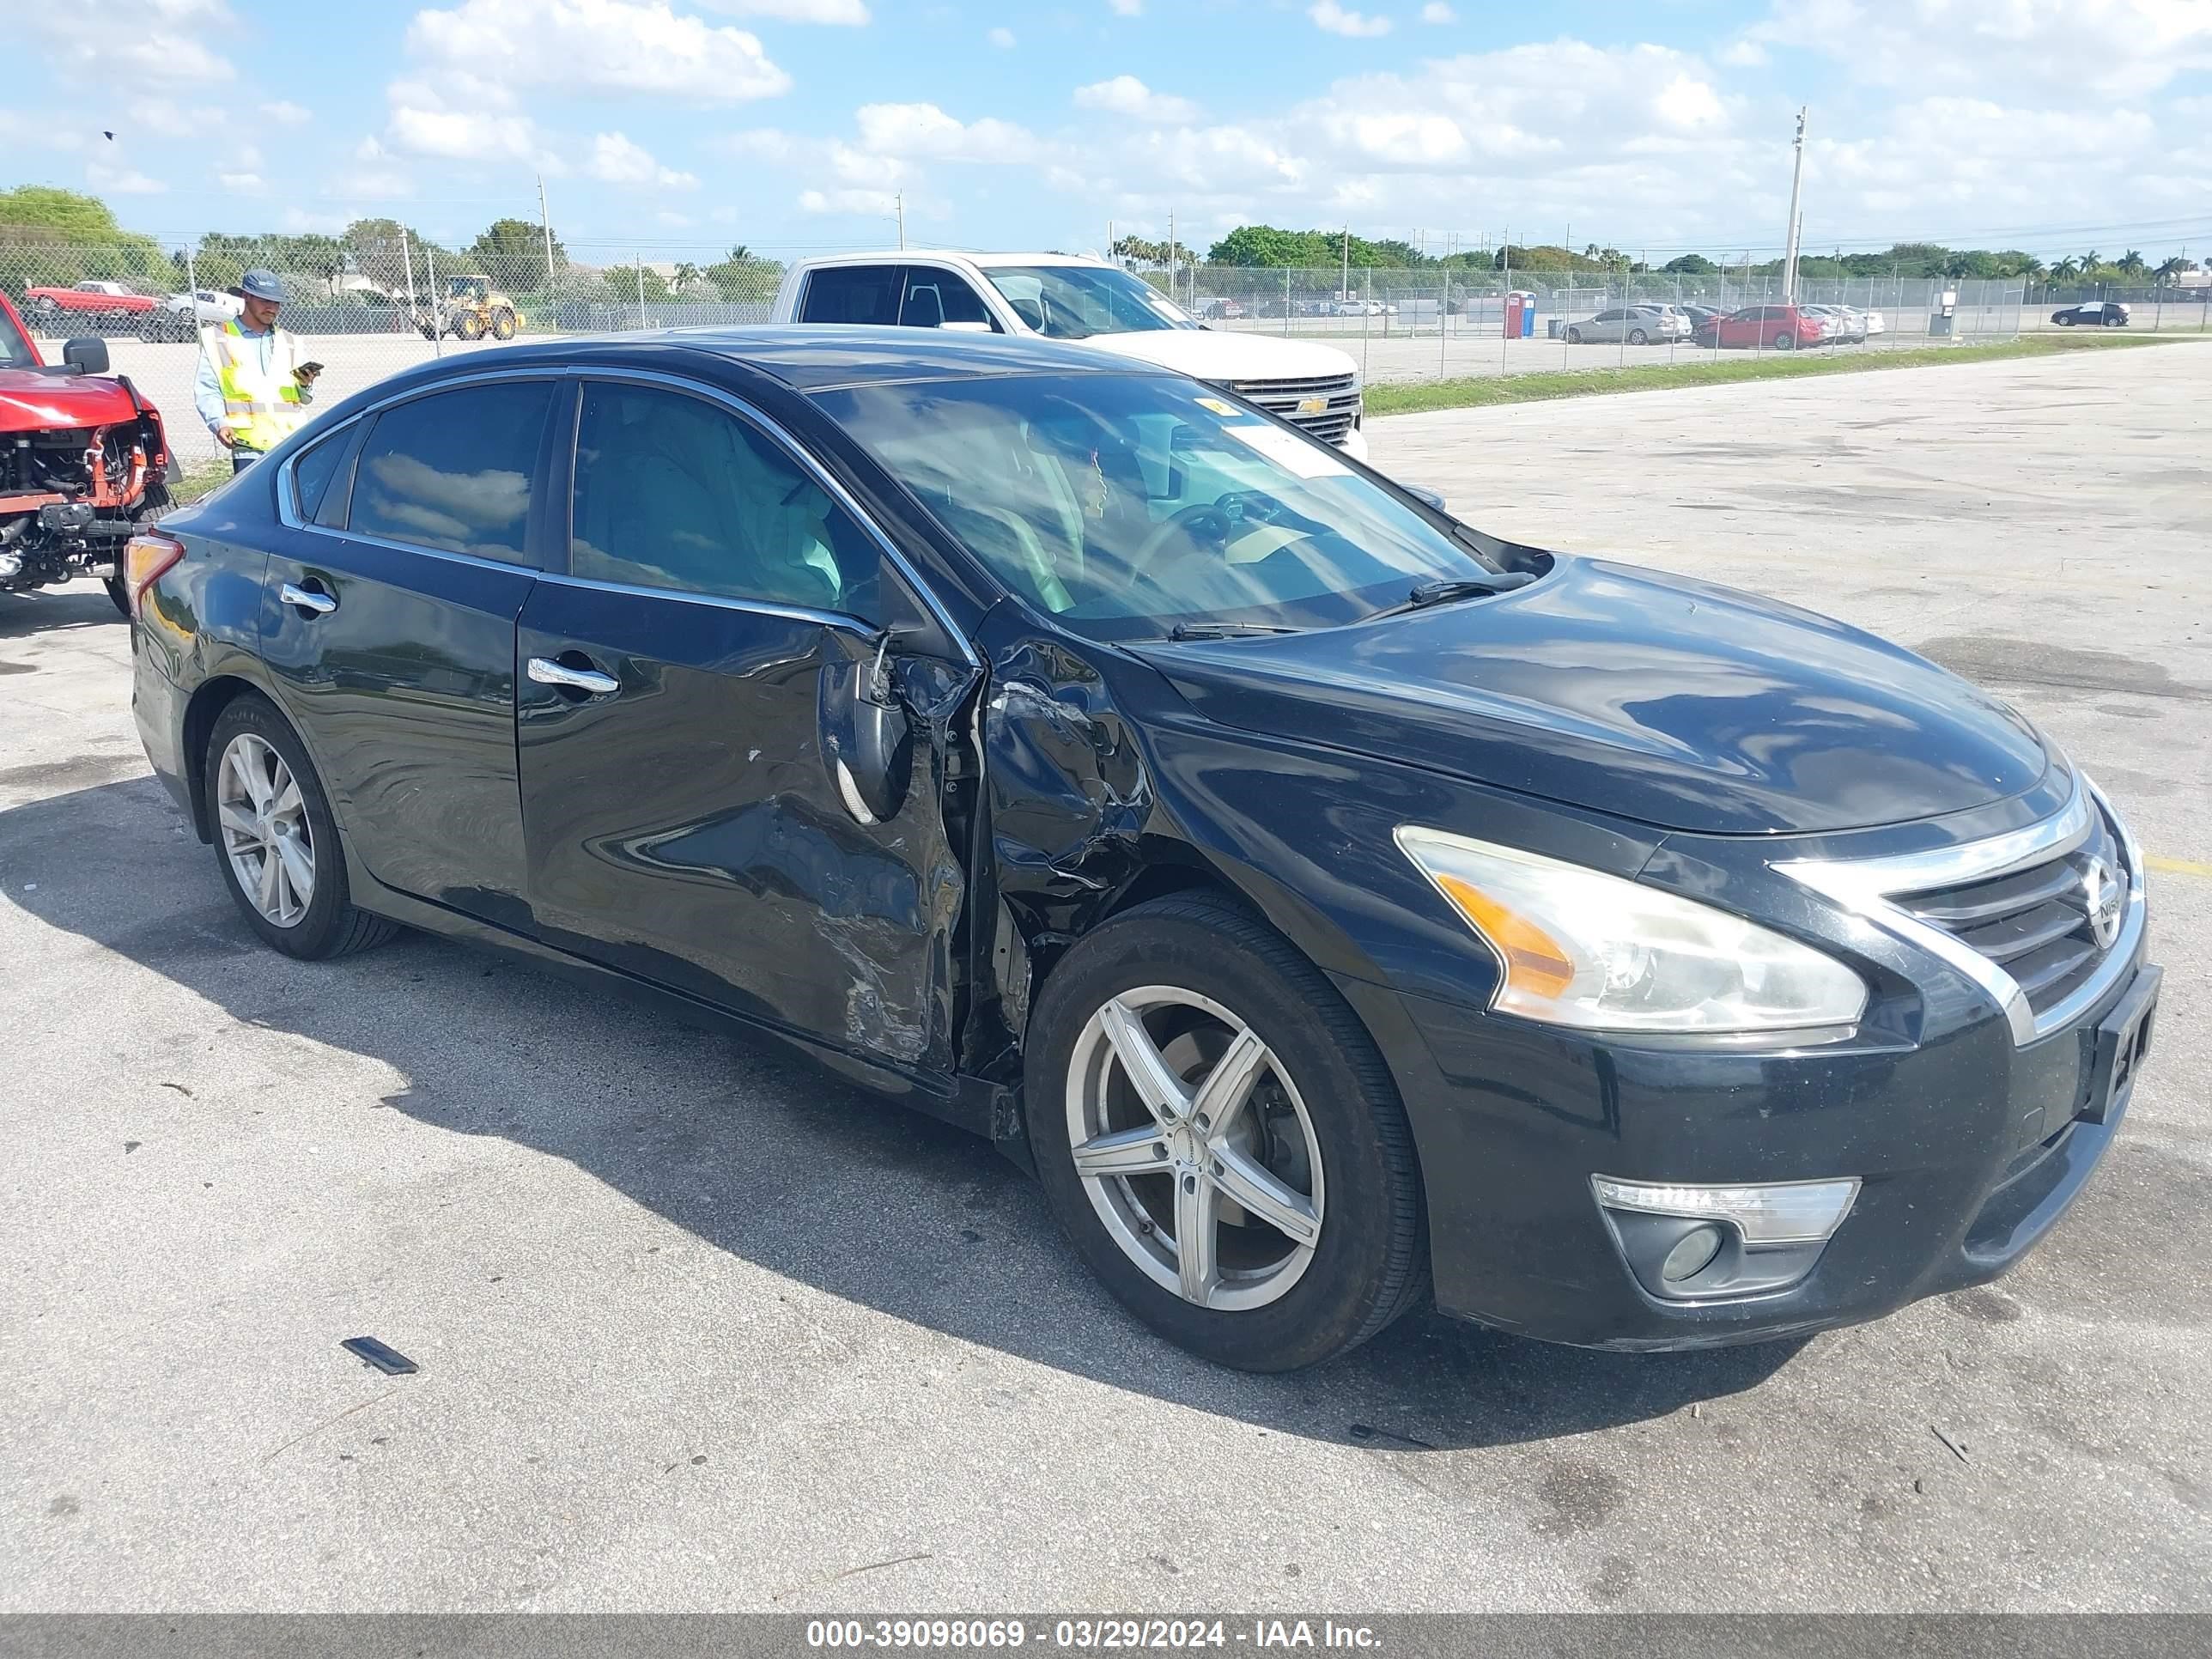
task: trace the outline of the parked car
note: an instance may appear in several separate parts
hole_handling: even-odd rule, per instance
[[[1261,1371],[1320,1362],[1425,1304],[1534,1337],[1642,1350],[1800,1335],[2000,1274],[2053,1226],[2115,1140],[2155,1024],[2141,852],[2105,798],[2023,717],[1938,667],[1854,629],[1747,592],[1505,541],[1187,375],[1032,337],[794,326],[538,343],[422,365],[350,397],[210,497],[131,543],[136,717],[147,751],[254,935],[295,958],[338,957],[407,925],[476,940],[790,1040],[1029,1163],[1079,1254],[1138,1317],[1202,1356]]]
[[[1205,306],[1202,314],[1209,320],[1231,320],[1243,319],[1248,315],[1247,308],[1236,299],[1224,297],[1211,301]]]
[[[1864,343],[1869,333],[1863,314],[1847,306],[1827,304],[1812,304],[1802,307],[1821,320],[1825,337],[1840,343]]]
[[[1678,307],[1690,320],[1693,333],[1710,321],[1716,320],[1725,314],[1719,308],[1698,303],[1685,303]]]
[[[1868,309],[1860,313],[1867,334],[1870,336],[1885,332],[1887,329],[1886,319],[1883,313],[1877,310]]]
[[[1626,343],[1637,346],[1688,339],[1694,329],[1686,314],[1669,305],[1650,304],[1607,309],[1566,327],[1566,337],[1570,343]]]
[[[2129,325],[2131,313],[2130,305],[2112,301],[2089,301],[2054,311],[2051,314],[2051,323],[2062,326],[2083,325],[2112,327],[2124,327]]]
[[[12,305],[0,295],[0,592],[20,592],[88,576],[101,578],[121,610],[125,592],[117,566],[124,540],[168,504],[167,484],[175,471],[159,412],[128,380],[108,374],[108,347],[98,337],[71,339],[64,348],[62,363],[47,366]]]
[[[183,341],[195,338],[199,329],[218,325],[242,314],[243,302],[234,295],[210,290],[172,294],[143,316],[140,325],[141,337],[149,341]]]
[[[1093,259],[1057,254],[880,252],[799,260],[786,274],[771,313],[775,323],[876,324],[1072,341],[1190,374],[1250,400],[1364,461],[1367,454],[1360,375],[1352,357],[1333,346],[1253,333],[1208,331],[1158,289],[1126,270]]]
[[[1702,325],[1694,336],[1699,346],[1756,349],[1785,351],[1820,343],[1826,333],[1820,319],[1807,308],[1792,305],[1761,305],[1745,307]]]
[[[26,290],[27,306],[34,312],[47,314],[60,313],[76,314],[141,313],[153,310],[157,303],[154,297],[136,292],[125,284],[113,281],[87,280],[65,287],[31,287]]]

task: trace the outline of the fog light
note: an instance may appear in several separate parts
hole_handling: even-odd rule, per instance
[[[1857,1178],[1773,1183],[1711,1186],[1634,1182],[1595,1175],[1591,1182],[1599,1202],[1608,1208],[1665,1215],[1724,1219],[1734,1222],[1748,1244],[1821,1242],[1831,1237],[1850,1212],[1862,1185]]]
[[[1726,1237],[1720,1227],[1706,1223],[1686,1234],[1668,1251],[1661,1266],[1661,1277],[1670,1287],[1679,1285],[1710,1266],[1723,1247]]]

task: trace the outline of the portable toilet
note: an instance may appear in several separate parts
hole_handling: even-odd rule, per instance
[[[1511,290],[1505,295],[1504,304],[1504,337],[1533,337],[1535,307],[1534,293],[1523,290]]]

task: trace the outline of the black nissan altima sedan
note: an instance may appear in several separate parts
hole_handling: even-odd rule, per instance
[[[408,926],[492,945],[769,1032],[998,1145],[1034,1170],[1078,1252],[1139,1318],[1198,1354],[1255,1370],[1312,1364],[1371,1337],[1417,1303],[1529,1336],[1613,1348],[1677,1349],[1814,1331],[1997,1275],[2053,1227],[2114,1138],[2153,1033],[2142,857],[2108,800],[2017,712],[1901,648],[1760,596],[1500,539],[1212,386],[1071,346],[879,329],[781,328],[528,345],[427,364],[343,402],[231,483],[130,544],[137,717],[146,747],[255,933],[299,959],[334,958]]]

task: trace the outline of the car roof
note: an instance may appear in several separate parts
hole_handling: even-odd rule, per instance
[[[1081,266],[1110,269],[1107,262],[1090,256],[1045,252],[992,252],[939,248],[908,248],[846,252],[811,258],[798,262],[809,268],[855,264],[904,264],[938,262],[969,265],[981,269],[1015,266]]]
[[[927,329],[852,325],[759,325],[667,330],[499,347],[495,362],[502,368],[634,366],[721,380],[700,358],[719,359],[745,375],[769,379],[802,394],[842,386],[909,380],[975,379],[1025,374],[1167,374],[1172,371],[1083,347],[1031,337],[949,333]],[[426,389],[441,380],[489,367],[484,353],[467,353],[447,357],[404,377]]]

